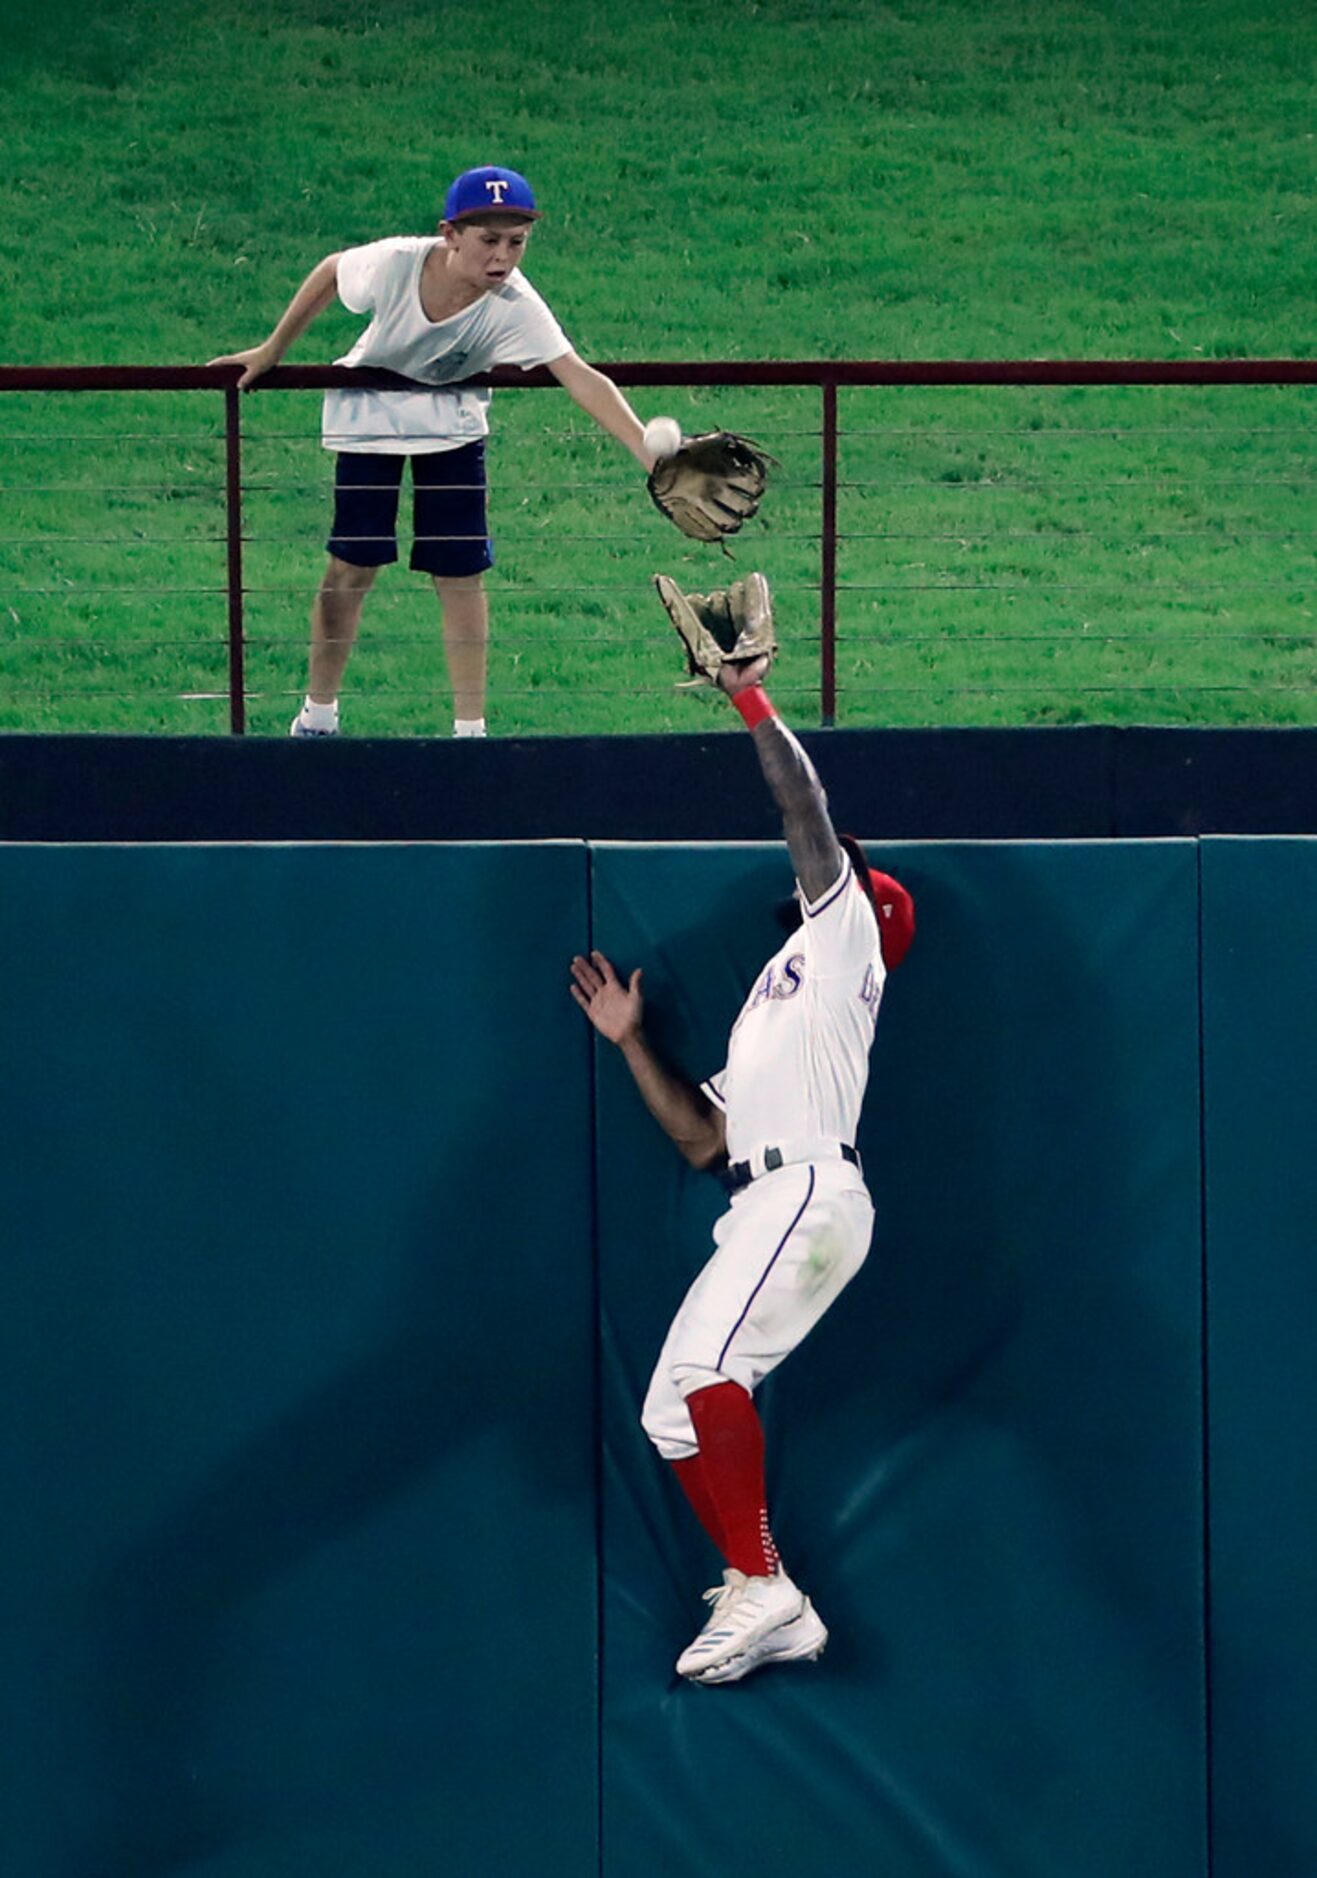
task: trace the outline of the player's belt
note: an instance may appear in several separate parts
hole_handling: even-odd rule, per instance
[[[731,1196],[741,1191],[762,1174],[774,1171],[784,1166],[827,1160],[843,1160],[857,1167],[861,1165],[857,1149],[851,1144],[832,1141],[816,1141],[811,1143],[772,1145],[755,1149],[749,1159],[732,1163],[716,1176]]]

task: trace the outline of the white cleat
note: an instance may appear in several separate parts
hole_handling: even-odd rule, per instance
[[[738,1681],[759,1667],[775,1662],[814,1661],[822,1654],[828,1639],[827,1628],[817,1614],[809,1598],[805,1597],[802,1611],[798,1616],[780,1625],[739,1656],[723,1664],[708,1669],[692,1679],[702,1684],[711,1685]]]
[[[680,1675],[702,1680],[710,1672],[743,1657],[772,1632],[800,1617],[807,1601],[785,1572],[747,1577],[727,1571],[723,1590],[705,1594],[714,1602],[713,1612],[702,1630],[678,1659],[676,1667]]]
[[[701,1595],[713,1607],[703,1629],[678,1660],[676,1666],[678,1673],[685,1675],[695,1673],[695,1664],[709,1660],[698,1654],[706,1636],[717,1627],[722,1616],[741,1596],[748,1582],[747,1576],[735,1568],[726,1567],[722,1585],[712,1587]]]

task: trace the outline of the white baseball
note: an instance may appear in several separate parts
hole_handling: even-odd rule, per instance
[[[671,457],[680,449],[682,437],[680,426],[672,417],[662,416],[653,419],[645,425],[643,436],[644,446],[659,460]]]

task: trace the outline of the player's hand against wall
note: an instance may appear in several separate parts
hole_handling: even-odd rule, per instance
[[[577,954],[571,961],[572,978],[571,994],[601,1035],[615,1044],[622,1044],[628,1036],[639,1032],[643,1020],[642,969],[636,968],[625,985],[619,978],[612,964],[602,952],[595,949],[588,958]]]

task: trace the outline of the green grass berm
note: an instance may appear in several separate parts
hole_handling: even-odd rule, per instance
[[[1308,5],[1190,0],[982,5],[689,0],[633,18],[593,0],[434,5],[430,0],[290,0],[273,16],[256,4],[53,0],[6,26],[8,168],[0,183],[0,357],[10,363],[193,363],[259,339],[317,258],[349,243],[433,226],[445,182],[470,163],[504,160],[532,176],[546,210],[526,268],[586,358],[1311,357],[1314,13]],[[1317,723],[1311,389],[868,391],[842,393],[838,722],[860,724],[1120,722]],[[219,399],[202,394],[0,398],[0,729],[219,732],[227,726]],[[673,686],[681,662],[647,582],[656,567],[701,588],[726,579],[730,563],[664,526],[627,458],[556,392],[498,393],[494,404],[491,728],[499,734],[725,728],[730,714]],[[283,735],[304,680],[307,607],[321,564],[329,478],[314,394],[262,392],[246,400],[249,728]],[[774,581],[784,645],[774,692],[795,722],[818,721],[818,395],[809,390],[634,392],[637,410],[761,435],[784,463],[764,510],[734,552]],[[394,568],[377,583],[344,695],[344,728],[357,735],[444,733],[450,716],[434,599],[422,578]],[[330,360],[360,324],[338,308],[315,325],[289,362]]]

